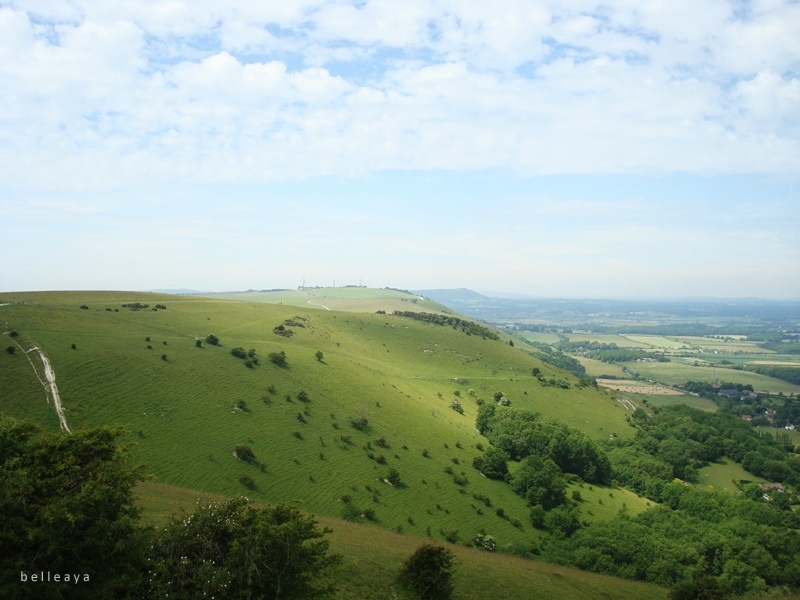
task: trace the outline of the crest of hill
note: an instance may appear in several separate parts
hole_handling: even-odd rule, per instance
[[[360,286],[345,286],[341,287],[304,287],[296,289],[276,290],[250,290],[239,292],[228,292],[203,295],[209,297],[254,302],[260,302],[333,311],[360,312],[372,312],[383,311],[387,313],[399,311],[430,312],[448,314],[452,314],[453,310],[445,305],[410,291],[393,288],[372,288]]]
[[[457,288],[455,289],[440,289],[416,290],[415,293],[438,302],[449,305],[455,302],[486,301],[490,298],[467,288]]]

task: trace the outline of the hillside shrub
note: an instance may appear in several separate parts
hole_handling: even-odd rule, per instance
[[[286,355],[284,351],[274,352],[268,355],[268,359],[274,364],[282,367],[287,365]]]
[[[329,596],[335,590],[329,572],[342,558],[328,553],[329,542],[321,538],[331,530],[320,529],[315,521],[295,508],[284,505],[254,508],[247,498],[238,498],[225,503],[201,506],[191,515],[175,520],[158,534],[149,552],[148,571],[142,597],[200,598],[205,597],[228,598],[272,598],[315,599]]]
[[[209,334],[206,338],[205,342],[210,345],[217,346],[221,345],[221,343],[219,339],[216,335],[212,334]]]
[[[474,547],[481,549],[488,552],[494,552],[496,549],[496,541],[494,537],[490,535],[479,533],[473,538],[472,542]]]
[[[246,359],[247,357],[247,352],[243,349],[245,348],[237,347],[230,350],[230,353],[234,356],[241,359]]]
[[[13,355],[15,353],[16,349],[16,347],[11,345],[6,348],[6,352],[9,354]]]
[[[418,548],[413,554],[406,559],[402,565],[399,578],[418,598],[429,600],[446,600],[452,597],[453,589],[452,579],[455,563],[455,557],[451,551],[442,546],[426,543]]]
[[[360,431],[364,431],[368,429],[369,424],[368,423],[368,419],[364,416],[357,417],[351,417],[349,420],[350,425],[354,428]]]
[[[393,467],[391,467],[388,472],[385,478],[390,484],[396,487],[401,485],[402,483],[400,475],[397,469]]]
[[[250,446],[240,444],[236,446],[234,451],[237,458],[245,462],[252,463],[256,463],[256,458],[254,453]]]

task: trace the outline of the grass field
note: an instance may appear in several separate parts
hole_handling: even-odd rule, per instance
[[[620,392],[650,396],[683,396],[681,392],[669,387],[635,380],[597,379],[598,385]]]
[[[604,376],[611,376],[621,378],[627,377],[627,375],[621,366],[615,364],[587,358],[583,357],[578,357],[578,361],[583,365],[586,370],[586,375],[593,377],[600,378]]]
[[[717,463],[712,464],[699,470],[698,483],[694,486],[703,489],[710,487],[718,491],[725,491],[734,494],[738,494],[739,490],[735,482],[742,480],[751,481],[758,483],[764,482],[766,480],[757,477],[744,470],[739,464],[729,460],[722,460]]]
[[[683,360],[675,359],[669,362],[641,363],[632,362],[621,364],[633,373],[638,373],[641,378],[654,380],[667,385],[677,385],[690,381],[703,381],[707,382],[722,381],[752,385],[756,391],[774,393],[795,394],[800,393],[800,386],[755,373],[739,370],[719,367],[705,366],[694,358],[688,358]]]
[[[634,340],[629,336],[618,334],[601,334],[579,333],[571,333],[566,335],[570,342],[585,342],[589,343],[594,342],[605,344],[615,344],[621,348],[650,348],[649,344]]]
[[[527,600],[531,598],[578,599],[667,599],[669,590],[657,586],[623,580],[514,557],[500,553],[489,553],[457,545],[447,545],[456,556],[453,599],[487,599]],[[321,526],[331,528],[331,533],[326,537],[330,542],[332,551],[342,555],[343,562],[336,576],[338,590],[335,598],[343,600],[356,598],[365,600],[395,598],[411,598],[397,583],[396,578],[402,561],[420,545],[429,540],[425,536],[401,534],[370,525],[353,523],[318,515],[317,519]],[[145,521],[158,525],[167,522],[171,516],[192,511],[197,501],[224,501],[225,497],[188,489],[147,482],[136,488]],[[580,490],[588,496],[583,505],[597,504],[587,490]],[[598,494],[608,493],[598,488]]]
[[[537,332],[521,331],[518,335],[531,342],[535,342],[547,344],[555,344],[559,342],[559,337],[556,333]]]
[[[503,545],[532,535],[531,527],[516,528],[490,510],[484,510],[472,495],[485,496],[523,524],[528,520],[526,503],[505,484],[483,478],[471,465],[485,440],[473,428],[479,399],[489,399],[499,390],[516,406],[560,419],[598,439],[631,435],[626,409],[600,389],[576,387],[577,380],[504,343],[402,317],[282,306],[268,303],[140,293],[3,294],[16,304],[0,307],[4,321],[43,349],[53,364],[70,428],[120,422],[130,430],[135,452],[159,482],[231,496],[241,493],[269,502],[298,500],[309,511],[334,517],[342,514],[341,496],[350,495],[357,507],[374,509],[378,525],[417,534],[457,530],[463,539],[485,529]],[[57,425],[24,355],[1,353],[0,360],[0,410],[17,417],[27,417],[55,429]],[[530,374],[535,365],[545,376],[572,380],[571,390],[546,387]],[[261,363],[251,369],[229,352],[233,348],[255,349]],[[237,445],[250,446],[259,464],[248,464],[233,456]],[[383,482],[390,467],[399,470],[404,486],[394,487]],[[272,365],[267,355],[285,351],[286,367]],[[465,475],[469,483],[459,486],[446,468]],[[210,332],[220,337],[220,348],[202,342]],[[352,427],[350,421],[364,418],[369,425],[363,432]],[[134,302],[150,305],[144,310],[131,310],[121,305]],[[290,337],[273,333],[279,324],[294,332]],[[463,415],[450,408],[456,398],[463,404]]]
[[[678,349],[687,347],[685,343],[664,336],[650,335],[640,335],[626,334],[623,336],[631,342],[639,343],[648,348],[653,349]]]
[[[719,409],[712,400],[693,395],[684,395],[675,396],[634,396],[634,398],[638,398],[642,400],[646,400],[648,405],[654,407],[664,407],[679,404],[687,406],[708,412],[715,412]]]
[[[626,514],[632,517],[654,506],[654,503],[625,489],[593,485],[582,482],[570,484],[567,491],[567,498],[573,498],[573,492],[578,492],[580,499],[577,503],[582,522],[590,523],[606,521],[612,519],[622,513]]]

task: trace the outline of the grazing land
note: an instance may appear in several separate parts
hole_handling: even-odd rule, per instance
[[[573,598],[590,599],[612,598],[638,600],[665,599],[669,596],[667,588],[614,578],[501,554],[492,554],[469,548],[453,546],[458,564],[455,574],[455,599],[506,598],[510,600],[525,600],[536,597],[543,597],[568,600]],[[332,551],[343,555],[343,563],[335,577],[339,583],[335,599],[352,599],[413,598],[398,587],[397,576],[400,563],[418,547],[429,539],[415,535],[396,533],[374,525],[357,523],[317,515],[320,524],[331,529],[330,539]],[[164,525],[172,516],[192,512],[198,501],[224,501],[225,497],[195,490],[144,481],[136,490],[145,520],[154,525]],[[586,499],[583,504],[597,512],[601,495],[608,497],[608,491],[597,489],[596,494],[581,487]],[[639,498],[624,495],[629,504]],[[618,510],[619,504],[610,503]]]
[[[578,380],[507,344],[402,317],[228,299],[126,292],[3,294],[2,318],[22,336],[42,347],[55,366],[67,421],[72,429],[114,423],[126,425],[137,454],[159,482],[231,496],[242,493],[264,501],[300,501],[303,507],[318,514],[341,516],[345,497],[361,510],[369,508],[377,524],[417,534],[457,531],[461,539],[483,529],[507,545],[532,533],[493,513],[498,505],[521,522],[527,521],[525,502],[505,484],[482,477],[471,466],[483,438],[473,428],[479,402],[500,391],[516,405],[562,420],[598,439],[633,435],[625,420],[628,412],[607,393],[592,387],[568,389],[546,387],[531,375],[531,368],[575,384]],[[0,395],[3,411],[57,428],[41,387],[22,355],[0,355]],[[230,354],[236,347],[255,350],[256,366]],[[444,469],[450,465],[466,475],[468,486],[458,486]],[[391,467],[401,472],[402,488],[383,481]],[[235,448],[248,445],[255,458],[249,462],[235,458]],[[472,494],[492,498],[493,510],[481,510]],[[286,366],[274,365],[268,356],[285,351]],[[450,408],[455,399],[460,399],[464,414]],[[218,337],[220,346],[206,342],[210,333]],[[362,419],[368,424],[361,430],[351,424]]]

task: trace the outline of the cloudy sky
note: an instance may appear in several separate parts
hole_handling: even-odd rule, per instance
[[[188,288],[214,290],[355,284],[409,288],[463,287],[554,297],[750,296],[800,299],[800,3],[788,0],[638,0],[533,2],[529,0],[275,1],[32,0],[0,3],[0,235],[5,247],[0,265],[0,290]]]

